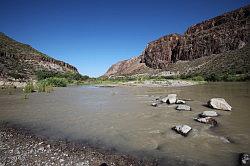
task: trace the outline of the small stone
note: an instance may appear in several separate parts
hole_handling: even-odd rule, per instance
[[[169,94],[168,96],[161,99],[161,100],[163,103],[174,104],[175,103],[177,99],[176,100],[177,96],[176,94]]]
[[[190,126],[186,125],[178,125],[173,127],[172,126],[172,130],[176,131],[177,133],[182,135],[186,137],[188,134],[192,129]]]
[[[59,161],[60,163],[64,162],[64,159],[60,159]]]
[[[156,107],[157,107],[157,103],[151,103],[151,106]]]
[[[37,150],[41,151],[44,151],[44,147],[41,147]]]
[[[176,110],[181,111],[191,111],[191,107],[187,105],[178,105],[176,108]]]
[[[187,103],[183,100],[176,100],[176,104],[184,104]]]
[[[213,111],[205,111],[199,115],[201,116],[199,117],[217,117],[218,116],[217,112]]]

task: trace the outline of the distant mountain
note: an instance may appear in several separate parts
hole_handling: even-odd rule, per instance
[[[3,33],[0,33],[0,81],[3,82],[8,81],[6,82],[16,81],[23,82],[36,79],[35,75],[36,71],[42,70],[61,73],[69,72],[78,73],[76,67],[64,62],[53,58],[38,51],[30,46],[16,41],[7,36]]]
[[[132,60],[127,60],[122,66],[120,61],[111,67],[104,76],[116,76],[142,74],[147,74],[159,72],[182,74],[191,74],[195,73],[206,74],[210,72],[224,72],[249,73],[250,71],[249,39],[250,29],[249,30],[250,22],[250,5],[199,23],[188,28],[186,32],[182,35],[178,34],[172,34],[164,36],[154,41],[150,42],[140,56],[137,57],[137,63],[128,63]],[[132,71],[131,67],[137,69]]]

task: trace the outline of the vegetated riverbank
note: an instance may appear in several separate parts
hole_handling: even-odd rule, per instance
[[[29,131],[22,128],[4,123],[0,123],[0,165],[61,165],[96,166],[116,166],[132,165],[137,166],[141,165],[150,166],[157,165],[157,161],[151,161],[137,158],[132,156],[119,154],[113,150],[105,150],[88,145],[74,142],[70,142],[65,140],[52,140],[36,136]]]
[[[105,77],[93,78],[87,79],[79,84],[83,85],[99,85],[103,86],[107,85],[114,86],[135,86],[156,87],[173,87],[188,86],[207,83],[208,82],[243,82],[248,81],[250,80],[250,76],[245,74],[228,74],[228,73],[221,75],[213,73],[212,73],[208,75],[197,75],[199,74],[191,75],[181,75],[159,76],[157,75],[153,76],[145,75],[145,74],[129,76],[122,76],[108,77],[110,78]]]
[[[128,76],[124,76],[104,77],[104,76],[96,78],[92,78],[86,75],[82,75],[78,73],[58,73],[46,71],[36,71],[36,80],[25,82],[6,82],[0,81],[0,85],[2,88],[15,87],[25,87],[24,90],[27,94],[34,91],[43,92],[48,92],[52,91],[53,87],[65,87],[69,85],[98,85],[105,86],[109,85],[114,86],[135,86],[158,87],[170,87],[187,86],[201,84],[208,82],[221,82],[250,81],[250,74],[233,73],[229,73],[219,74],[213,73],[205,75],[200,74],[186,75],[171,75],[167,76],[161,75],[153,75],[143,74]]]

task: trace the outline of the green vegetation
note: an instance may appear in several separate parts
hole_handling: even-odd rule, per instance
[[[46,71],[37,71],[36,74],[38,81],[36,84],[30,83],[27,84],[24,88],[24,92],[26,93],[30,93],[36,91],[41,92],[45,92],[49,93],[49,92],[53,91],[53,87],[65,87],[69,84],[75,84],[80,85],[78,84],[83,84],[83,82],[90,79],[88,76],[82,76],[81,74],[77,73],[58,73]]]
[[[46,81],[41,81],[37,83],[36,86],[38,92],[44,92],[51,93],[49,92],[53,91],[53,86],[48,84]]]
[[[68,83],[68,80],[65,78],[52,77],[48,78],[47,78],[43,80],[41,80],[38,82],[44,85],[49,85],[55,87],[66,87]]]
[[[138,83],[141,83],[147,80],[158,81],[165,81],[170,79],[179,80],[188,80],[192,81],[201,82],[207,81],[208,82],[225,81],[229,82],[236,81],[249,81],[250,79],[250,75],[248,74],[230,74],[226,73],[224,74],[220,74],[210,73],[212,74],[204,75],[200,74],[186,75],[181,75],[161,76],[147,76],[143,75],[135,76],[122,76],[110,78],[105,78],[105,77],[93,79],[89,79],[85,81],[84,80],[84,84],[107,84],[118,83],[122,83],[130,81],[134,81]]]
[[[23,89],[25,93],[31,93],[35,91],[35,87],[34,87],[33,83],[27,83],[27,85],[23,88],[25,89]]]
[[[181,75],[180,78],[182,79],[186,79],[196,81],[206,81],[211,82],[224,81],[228,82],[241,81],[249,81],[250,79],[250,75],[248,74],[238,74],[232,73],[234,74],[224,73],[220,74],[212,73],[211,74],[203,75],[196,74],[194,75]]]
[[[131,81],[133,81],[137,83],[142,83],[147,80],[156,81],[166,81],[170,79],[183,80],[187,80],[201,82],[207,81],[211,82],[220,81],[246,81],[250,80],[250,75],[248,74],[238,74],[240,73],[235,74],[235,73],[231,74],[227,73],[223,74],[219,74],[213,73],[205,75],[205,74],[182,75],[160,76],[137,75],[135,76],[121,76],[109,78],[105,77],[93,78],[91,78],[87,76],[83,76],[78,73],[56,73],[45,71],[39,71],[35,74],[37,74],[38,81],[34,86],[32,83],[28,83],[24,89],[25,94],[26,93],[30,93],[35,91],[42,92],[49,92],[53,91],[53,87],[65,87],[69,84],[80,85],[86,85],[109,84],[116,84],[123,83]]]
[[[71,72],[65,73],[60,73],[48,71],[44,71],[40,70],[42,71],[37,71],[36,74],[38,81],[50,78],[62,78],[66,79],[68,83],[73,84],[71,83],[75,83],[79,81],[83,81],[89,79],[89,76],[84,75],[83,77],[81,74],[77,73],[69,73]]]

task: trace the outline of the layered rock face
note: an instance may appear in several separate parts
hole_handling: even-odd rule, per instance
[[[121,61],[111,66],[108,70],[104,75],[105,76],[110,76],[125,75],[130,75],[134,73],[138,74],[148,72],[150,70],[144,63],[140,63],[140,57],[135,57],[128,60]]]
[[[202,22],[193,26],[189,27],[183,35],[177,34],[173,34],[167,35],[149,43],[145,49],[139,57],[141,65],[137,65],[138,72],[140,66],[147,66],[146,70],[140,70],[146,73],[151,72],[156,69],[159,71],[167,71],[179,74],[188,74],[199,73],[206,74],[210,72],[229,72],[232,70],[241,73],[245,73],[250,72],[249,42],[250,30],[250,19],[249,15],[250,11],[250,5],[242,8]],[[129,72],[132,75],[137,74],[136,71],[131,72],[130,68],[131,66],[126,63],[120,66],[120,62],[111,67],[105,75],[107,76],[111,73],[109,71],[112,70],[112,75],[128,75]]]
[[[43,70],[62,73],[68,72],[72,72],[77,73],[77,69],[73,66],[69,64],[62,61],[57,60],[46,55],[36,50],[30,46],[25,44],[20,43],[10,38],[4,34],[0,32],[0,79],[2,80],[15,81],[15,80],[24,81],[32,79],[34,79],[35,72],[39,70]]]
[[[191,60],[199,58],[204,56],[208,56],[212,54],[219,54],[228,51],[243,48],[249,40],[249,26],[250,22],[249,20],[250,6],[247,7],[239,9],[205,21],[201,23],[192,26],[188,28],[184,35],[173,34],[165,36],[155,41],[149,43],[143,53],[141,57],[141,62],[146,64],[149,67],[157,69],[165,69],[168,64],[177,62],[179,60]]]

